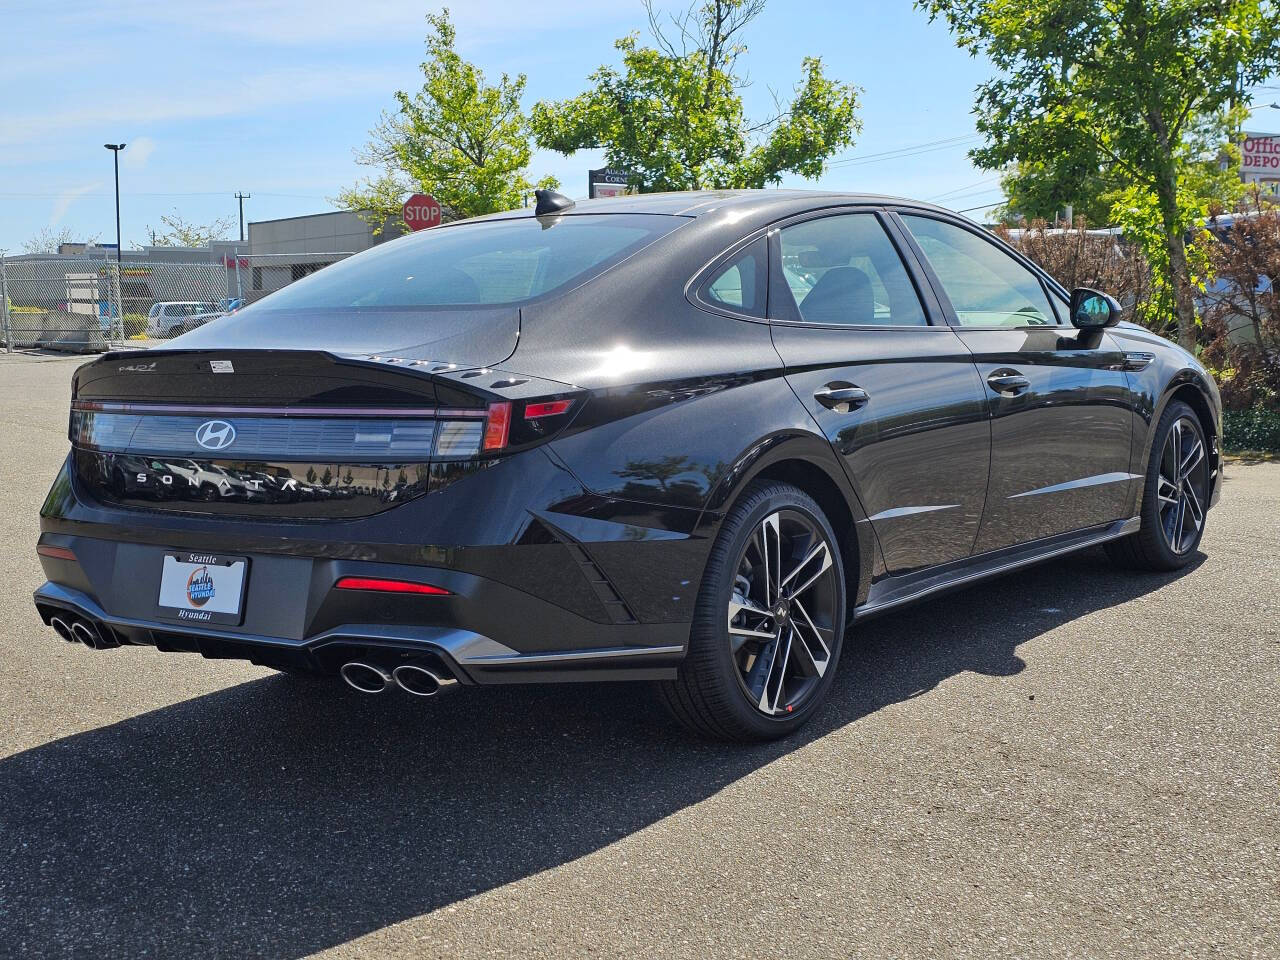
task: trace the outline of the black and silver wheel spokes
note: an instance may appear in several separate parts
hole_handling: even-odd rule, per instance
[[[790,712],[809,694],[830,665],[837,604],[832,548],[819,527],[798,511],[784,510],[765,516],[749,541],[739,562],[727,613],[730,649],[746,694],[761,712],[772,715]]]
[[[1157,492],[1160,523],[1167,543],[1174,553],[1183,554],[1194,545],[1203,526],[1208,483],[1204,444],[1195,427],[1187,417],[1176,420],[1168,435],[1160,458]]]

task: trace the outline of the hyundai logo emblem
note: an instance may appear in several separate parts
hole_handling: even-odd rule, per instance
[[[195,434],[197,443],[204,448],[212,450],[222,450],[234,442],[236,435],[235,428],[229,422],[221,420],[211,420],[203,423],[198,427]]]

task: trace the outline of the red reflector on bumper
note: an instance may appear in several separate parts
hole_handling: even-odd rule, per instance
[[[379,578],[357,577],[342,577],[334,584],[337,589],[363,590],[368,591],[433,595],[449,595],[449,591],[433,585],[414,582]]]
[[[73,561],[77,559],[73,551],[68,548],[44,544],[39,544],[36,548],[37,553],[42,556]]]
[[[525,418],[529,420],[545,417],[562,415],[567,412],[574,402],[571,398],[559,400],[529,404],[525,406]]]

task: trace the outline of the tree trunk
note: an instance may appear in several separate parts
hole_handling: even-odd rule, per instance
[[[1189,352],[1194,352],[1197,340],[1194,289],[1191,279],[1183,234],[1176,225],[1170,228],[1166,225],[1166,239],[1178,326],[1178,343]]]
[[[1162,219],[1170,270],[1170,276],[1178,325],[1178,343],[1189,352],[1194,352],[1197,338],[1194,292],[1186,250],[1185,241],[1177,213],[1176,188],[1176,174],[1171,173],[1157,185],[1156,191]]]

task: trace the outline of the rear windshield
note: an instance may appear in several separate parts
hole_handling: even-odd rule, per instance
[[[675,216],[639,215],[573,215],[543,221],[533,218],[491,221],[425,230],[387,243],[327,267],[280,290],[261,301],[259,309],[379,308],[514,304],[578,284],[686,221]]]

